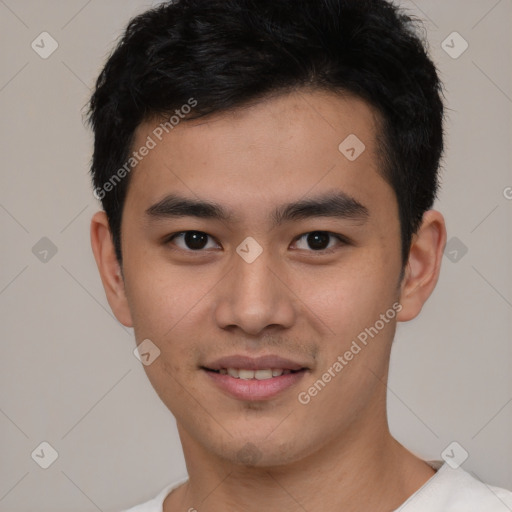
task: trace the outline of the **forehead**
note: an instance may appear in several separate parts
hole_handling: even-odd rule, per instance
[[[379,119],[377,113],[364,101],[351,95],[340,95],[328,92],[303,90],[266,99],[246,107],[193,120],[181,120],[171,125],[164,119],[152,119],[144,122],[137,129],[132,150],[136,151],[146,145],[153,147],[138,163],[131,175],[127,203],[134,201],[147,207],[171,192],[224,203],[234,210],[238,208],[256,210],[258,206],[304,197],[311,193],[336,189],[361,200],[393,200],[389,187],[379,174],[380,160],[376,141]]]

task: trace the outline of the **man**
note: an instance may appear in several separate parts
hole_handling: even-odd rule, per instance
[[[437,283],[446,236],[444,219],[432,206],[438,189],[437,172],[443,147],[441,84],[409,18],[385,0],[177,0],[135,17],[100,75],[91,102],[90,120],[96,136],[92,169],[95,192],[105,209],[94,216],[91,227],[92,246],[110,306],[121,324],[132,326],[147,375],[162,400],[176,418],[189,476],[186,482],[170,485],[153,500],[131,511],[317,511],[498,512],[512,509],[512,492],[481,484],[462,469],[453,469],[440,461],[423,461],[390,436],[386,413],[386,388],[390,352],[397,322],[416,318]]]

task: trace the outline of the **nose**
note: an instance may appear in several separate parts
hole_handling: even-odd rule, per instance
[[[286,285],[286,281],[283,271],[276,263],[272,264],[269,252],[264,250],[255,260],[249,263],[237,254],[234,259],[234,265],[223,280],[218,292],[219,296],[216,301],[215,318],[219,327],[226,329],[238,328],[250,335],[257,335],[267,328],[282,329],[291,327],[294,323],[296,318],[296,312],[293,300],[293,293]]]

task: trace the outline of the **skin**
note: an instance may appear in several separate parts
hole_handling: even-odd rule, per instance
[[[396,508],[435,474],[427,464],[399,444],[389,433],[386,411],[386,388],[390,352],[397,322],[415,318],[437,283],[446,236],[445,222],[440,212],[429,210],[412,242],[408,262],[401,282],[400,229],[395,193],[379,172],[379,160],[376,149],[377,114],[361,99],[306,89],[265,100],[249,107],[179,124],[138,164],[131,176],[122,221],[122,267],[117,263],[105,213],[97,212],[91,223],[92,246],[111,309],[122,324],[134,327],[137,343],[149,338],[162,352],[145,370],[158,395],[176,418],[190,480],[165,499],[164,512],[194,508],[200,512],[269,510],[388,511]],[[217,389],[201,366],[216,358],[236,354],[254,356],[274,354],[297,361],[308,368],[299,383],[269,400],[238,400]],[[367,219],[347,219],[316,216],[273,225],[269,216],[279,205],[339,190],[367,207]],[[145,211],[170,193],[218,203],[233,213],[232,220],[153,217]],[[402,310],[305,406],[297,398],[299,392],[308,390],[366,328],[371,326],[398,301]],[[211,235],[202,253],[188,248],[183,237],[168,242],[168,235],[194,229]],[[355,161],[349,161],[337,148],[349,134],[356,134],[367,148]],[[254,262],[248,264],[235,250],[247,236],[253,237],[264,250]],[[323,252],[308,244],[307,233],[322,230],[347,237],[346,244],[328,237]],[[142,146],[158,122],[152,119],[138,126],[134,148]]]

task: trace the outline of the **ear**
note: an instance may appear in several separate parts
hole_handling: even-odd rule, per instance
[[[132,327],[133,325],[130,311],[125,293],[124,281],[122,275],[121,268],[117,259],[109,225],[105,211],[100,211],[95,214],[91,221],[91,244],[94,255],[109,304],[114,314],[120,323],[128,327]]]
[[[424,304],[435,288],[439,277],[443,253],[446,243],[446,228],[444,219],[440,211],[430,210],[424,213],[421,226],[413,236],[411,244],[409,256],[401,286],[400,301],[402,308],[397,316],[397,321],[407,321],[416,317],[420,312]]]

